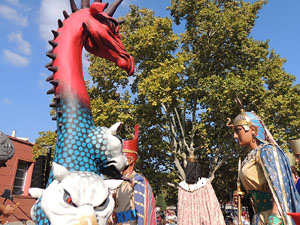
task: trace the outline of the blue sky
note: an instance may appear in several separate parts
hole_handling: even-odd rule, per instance
[[[0,131],[10,135],[14,129],[17,137],[28,137],[30,142],[34,142],[37,137],[39,131],[56,129],[56,124],[49,115],[50,108],[49,105],[51,101],[52,95],[48,96],[45,92],[52,86],[44,80],[51,73],[45,69],[44,65],[50,61],[45,55],[50,46],[46,42],[52,38],[51,29],[57,29],[57,18],[63,18],[62,12],[65,8],[70,13],[69,0],[0,0],[0,106],[1,111],[0,116]],[[300,7],[300,1],[292,0],[281,1],[269,0],[268,4],[264,6],[260,13],[255,27],[252,34],[255,39],[260,40],[270,40],[270,47],[288,61],[284,66],[285,70],[297,77],[296,83],[299,83],[300,75],[297,59],[299,61],[300,48],[298,43],[300,31],[299,26],[300,17],[298,10]],[[168,16],[168,12],[165,8],[169,5],[169,0],[125,0],[116,12],[116,17],[125,15],[128,10],[128,6],[133,3],[140,6],[153,9],[158,16]],[[84,63],[85,67],[86,72],[87,63]],[[76,0],[78,7],[80,2]],[[111,4],[112,0],[107,1]],[[176,31],[181,30],[177,28]]]

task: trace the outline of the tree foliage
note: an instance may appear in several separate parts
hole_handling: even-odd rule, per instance
[[[294,85],[295,77],[284,71],[283,66],[286,60],[269,48],[268,41],[254,40],[251,34],[258,12],[263,7],[264,1],[257,1],[252,3],[230,0],[171,0],[170,12],[173,19],[155,16],[153,11],[132,5],[124,23],[121,27],[122,40],[129,54],[133,56],[136,64],[135,75],[128,79],[126,73],[107,61],[89,55],[90,66],[89,70],[92,80],[88,83],[92,111],[96,125],[110,126],[119,120],[127,124],[122,134],[123,138],[130,139],[133,132],[132,128],[136,122],[140,124],[139,160],[137,164],[137,170],[143,173],[149,180],[156,194],[162,193],[162,189],[167,192],[167,204],[174,204],[177,199],[176,188],[170,188],[185,178],[184,169],[187,155],[195,155],[203,171],[203,175],[211,178],[219,199],[228,200],[229,194],[236,188],[237,158],[246,156],[247,150],[239,148],[233,139],[232,131],[226,126],[227,118],[233,118],[240,112],[233,101],[238,96],[247,111],[254,110],[263,120],[279,144],[287,150],[287,139],[298,137],[300,125],[300,104],[299,85]],[[185,22],[185,31],[179,36],[174,34],[172,26],[173,21],[178,24]]]
[[[238,156],[245,156],[247,152],[239,148],[233,139],[231,130],[226,127],[227,117],[233,118],[240,112],[233,101],[238,96],[247,110],[254,110],[261,116],[279,144],[285,147],[287,139],[295,137],[299,130],[299,85],[293,85],[295,77],[285,72],[283,66],[285,60],[269,48],[268,41],[255,40],[250,36],[259,11],[263,5],[263,0],[252,3],[228,0],[223,1],[197,0],[171,0],[170,11],[175,23],[185,22],[185,31],[180,37],[172,32],[172,19],[158,17],[150,10],[132,6],[121,31],[126,49],[134,57],[136,64],[135,76],[126,80],[124,73],[111,64],[90,56],[91,65],[90,70],[94,85],[91,90],[95,93],[92,100],[94,109],[97,113],[98,124],[105,123],[104,118],[118,119],[133,126],[135,122],[141,124],[140,145],[140,160],[137,166],[149,179],[157,194],[161,188],[167,189],[165,184],[169,182],[176,183],[185,178],[184,169],[187,155],[196,155],[203,171],[203,176],[215,177],[213,184],[219,197],[225,199],[229,197],[228,193],[234,190]]]
[[[42,155],[46,156],[49,150],[52,150],[52,158],[53,158],[55,146],[56,144],[56,136],[57,138],[56,132],[50,131],[43,131],[39,132],[40,137],[38,139],[37,138],[33,147],[32,154],[33,152],[33,158],[35,159]]]

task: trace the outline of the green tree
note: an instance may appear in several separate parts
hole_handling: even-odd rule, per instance
[[[137,170],[145,175],[150,180],[155,193],[160,193],[163,188],[168,189],[167,181],[173,181],[177,177],[172,165],[172,156],[167,142],[162,142],[160,139],[166,136],[164,128],[154,124],[165,124],[165,118],[162,111],[159,116],[157,112],[162,107],[159,105],[153,106],[153,104],[138,96],[139,82],[151,72],[153,68],[159,68],[164,61],[173,60],[173,53],[177,50],[179,37],[172,32],[172,20],[168,18],[155,17],[151,10],[143,9],[139,9],[135,6],[131,6],[131,11],[126,17],[126,23],[121,26],[122,40],[128,52],[135,57],[136,71],[136,75],[128,79],[126,73],[107,61],[89,55],[90,64],[89,71],[92,78],[92,85],[89,90],[91,98],[91,105],[94,118],[96,125],[102,125],[109,126],[117,121],[121,121],[132,126],[137,123],[141,124],[140,132],[139,159],[137,163]],[[125,129],[122,137],[131,139],[129,135],[134,132],[131,130]],[[151,121],[147,118],[152,114],[153,116]],[[173,200],[177,193],[173,193]],[[149,125],[153,128],[148,129]]]
[[[52,160],[53,158],[56,141],[56,136],[57,138],[56,132],[48,131],[42,131],[40,132],[39,133],[40,137],[36,139],[35,143],[33,147],[32,154],[33,152],[33,158],[35,159],[42,155],[46,156],[49,150],[52,149]]]
[[[283,66],[285,60],[268,47],[268,41],[256,41],[251,36],[251,31],[254,25],[257,14],[265,2],[259,1],[251,3],[241,1],[221,0],[217,1],[199,0],[172,0],[170,10],[174,20],[178,24],[184,19],[186,32],[182,36],[182,43],[183,49],[193,55],[185,71],[188,78],[186,88],[191,104],[199,105],[198,111],[202,111],[199,115],[200,120],[198,132],[202,134],[197,141],[208,144],[210,154],[214,154],[217,149],[222,158],[231,156],[222,167],[214,181],[216,191],[221,197],[225,190],[234,190],[234,180],[230,179],[236,173],[232,166],[237,165],[236,158],[240,155],[245,156],[246,152],[237,147],[232,138],[232,132],[226,131],[226,117],[233,117],[239,112],[232,99],[238,96],[245,105],[247,110],[253,110],[260,115],[278,142],[282,147],[287,148],[286,141],[290,138],[294,138],[299,131],[299,85],[293,85],[295,77],[285,72]],[[210,175],[215,170],[211,166]]]
[[[172,19],[156,17],[153,11],[132,6],[121,31],[127,51],[134,57],[136,65],[135,77],[127,79],[125,73],[111,64],[89,55],[91,63],[90,72],[93,82],[91,93],[93,112],[98,124],[112,123],[118,120],[133,125],[138,122],[141,126],[140,139],[140,158],[137,167],[150,181],[156,193],[160,193],[161,189],[167,190],[170,198],[176,200],[176,191],[168,188],[167,183],[176,184],[185,178],[184,167],[187,155],[196,155],[203,171],[203,175],[211,178],[218,196],[223,199],[228,199],[230,191],[235,189],[237,158],[246,156],[247,152],[239,148],[233,139],[231,130],[226,127],[227,117],[232,118],[240,112],[233,101],[238,96],[246,107],[246,110],[254,110],[261,116],[279,144],[286,148],[286,139],[295,137],[299,132],[299,85],[293,85],[295,77],[285,72],[283,66],[285,60],[269,48],[268,41],[257,41],[250,36],[258,12],[263,6],[263,0],[252,3],[228,0],[217,1],[201,0],[171,0],[170,11],[175,23],[185,22],[185,31],[180,38],[172,32]]]
[[[139,159],[136,168],[148,178],[156,194],[166,192],[166,204],[175,204],[177,199],[176,188],[170,188],[185,178],[184,168],[187,156],[195,155],[203,171],[203,175],[211,179],[219,199],[228,200],[230,194],[236,187],[237,159],[246,155],[247,151],[239,148],[233,139],[232,131],[226,126],[227,118],[234,118],[239,112],[233,100],[238,96],[247,110],[254,110],[262,118],[277,141],[284,149],[288,148],[287,139],[298,137],[300,125],[300,100],[299,85],[294,85],[295,77],[285,72],[283,68],[285,60],[269,48],[268,41],[256,41],[250,36],[259,10],[263,7],[264,1],[248,2],[228,0],[172,0],[170,7],[171,18],[163,18],[155,16],[153,11],[132,5],[124,23],[121,27],[122,40],[128,52],[134,57],[136,65],[135,75],[128,79],[126,74],[113,64],[90,55],[88,57],[91,64],[89,70],[92,79],[88,84],[92,111],[96,125],[109,127],[117,121],[121,121],[128,125],[123,128],[122,137],[130,140],[134,124],[140,123]],[[179,36],[173,33],[172,23],[181,23],[185,21],[185,31]],[[44,135],[42,132],[40,143],[48,143],[41,139]]]
[[[158,194],[156,202],[156,206],[159,207],[160,207],[160,211],[165,211],[167,207],[165,199],[165,195],[164,192],[160,192],[162,193]]]

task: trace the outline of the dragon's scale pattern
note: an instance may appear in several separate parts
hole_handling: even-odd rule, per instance
[[[55,162],[67,168],[71,171],[73,170],[82,171],[89,171],[100,175],[100,168],[104,167],[110,158],[108,154],[111,146],[108,144],[106,131],[101,127],[95,127],[90,111],[85,107],[78,103],[74,104],[73,101],[71,107],[67,101],[62,100],[57,109],[57,110],[62,112],[61,116],[59,117],[57,121],[61,126],[57,134],[57,141],[54,162]],[[52,173],[50,179],[48,183],[52,183]]]
[[[44,214],[44,213],[41,209],[41,198],[39,198],[35,204],[34,206],[35,216],[37,218],[39,218],[38,222],[35,224],[38,225],[50,224],[49,220],[47,218]]]
[[[62,111],[61,116],[57,119],[57,123],[61,125],[57,133],[57,140],[55,153],[53,161],[67,168],[71,171],[88,171],[93,172],[99,175],[101,174],[101,168],[105,167],[108,160],[110,160],[109,151],[111,147],[107,140],[106,128],[102,127],[95,127],[90,111],[84,106],[79,103],[69,102],[66,100],[61,100],[57,107],[57,111]],[[47,218],[41,210],[40,199],[39,199],[35,206],[35,216],[39,222],[38,225],[50,224]],[[53,171],[51,171],[48,183],[48,186],[53,180]]]

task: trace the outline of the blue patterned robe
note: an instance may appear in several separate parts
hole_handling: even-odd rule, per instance
[[[294,182],[290,166],[288,159],[282,150],[277,146],[269,144],[264,144],[259,151],[259,162],[263,170],[264,174],[269,186],[272,196],[275,201],[278,208],[279,213],[283,218],[283,225],[295,225],[291,217],[287,215],[287,212],[300,212],[300,196],[297,191]]]

